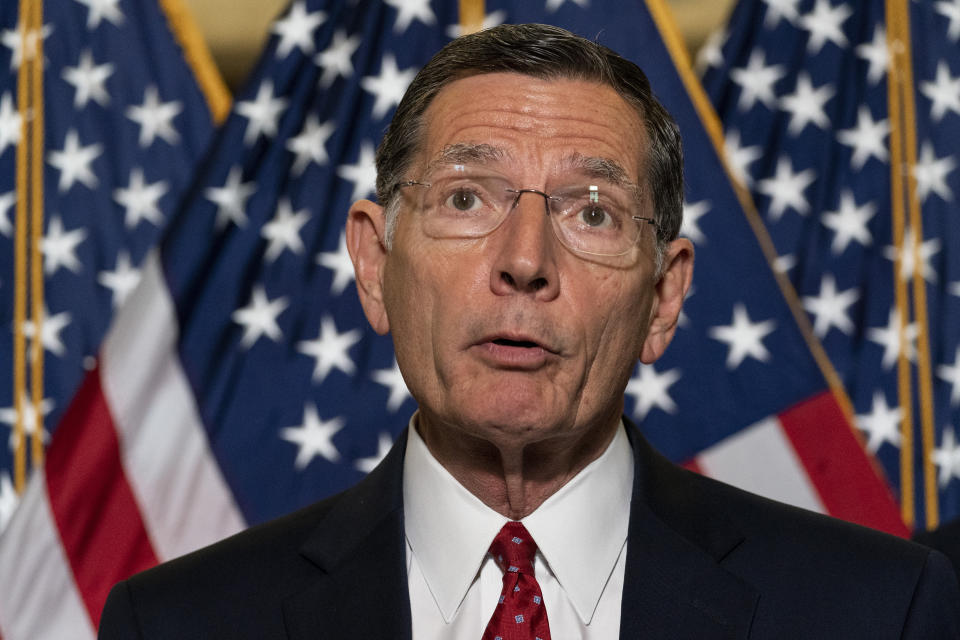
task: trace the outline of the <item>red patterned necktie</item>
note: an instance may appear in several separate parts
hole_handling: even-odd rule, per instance
[[[534,577],[533,562],[537,546],[521,522],[512,521],[505,524],[491,544],[490,551],[496,563],[504,573],[502,591],[497,605],[481,640],[551,640],[546,609],[542,599],[541,588]]]

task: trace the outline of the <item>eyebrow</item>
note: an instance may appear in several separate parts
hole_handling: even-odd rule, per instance
[[[458,143],[445,146],[427,166],[428,171],[440,166],[475,163],[482,163],[499,161],[510,155],[501,148],[489,144]]]
[[[626,170],[618,163],[611,159],[602,157],[588,156],[579,153],[575,153],[560,162],[563,166],[585,172],[589,177],[603,180],[611,184],[634,192],[638,198],[642,192],[639,185],[631,180]]]

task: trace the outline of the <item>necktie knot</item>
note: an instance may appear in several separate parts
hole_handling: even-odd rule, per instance
[[[528,575],[533,575],[533,561],[538,547],[521,522],[511,521],[505,524],[495,538],[490,547],[490,552],[500,569],[506,573],[522,573]]]

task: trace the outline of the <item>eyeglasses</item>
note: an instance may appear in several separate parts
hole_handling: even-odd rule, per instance
[[[555,235],[561,243],[575,253],[602,258],[617,258],[625,255],[635,248],[646,224],[656,227],[655,219],[632,214],[637,206],[635,190],[593,178],[570,178],[571,185],[553,189],[551,193],[529,188],[514,188],[508,178],[485,169],[474,169],[461,164],[442,167],[419,180],[410,180],[396,183],[393,188],[418,187],[418,205],[425,234],[434,238],[478,238],[490,234],[500,226],[510,212],[518,206],[521,196],[527,192],[544,197],[546,215],[550,218]]]

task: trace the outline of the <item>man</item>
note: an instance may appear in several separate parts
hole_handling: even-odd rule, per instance
[[[682,197],[681,150],[676,126],[654,98],[642,71],[609,50],[550,26],[502,26],[452,42],[411,83],[377,155],[379,204],[361,200],[351,207],[346,231],[363,309],[378,333],[392,332],[399,366],[420,409],[385,461],[358,487],[121,583],[110,594],[101,625],[101,638],[726,638],[960,638],[960,594],[948,562],[937,553],[885,535],[771,502],[676,468],[660,456],[621,418],[624,389],[636,361],[654,362],[669,345],[692,273],[693,247],[679,233]]]

